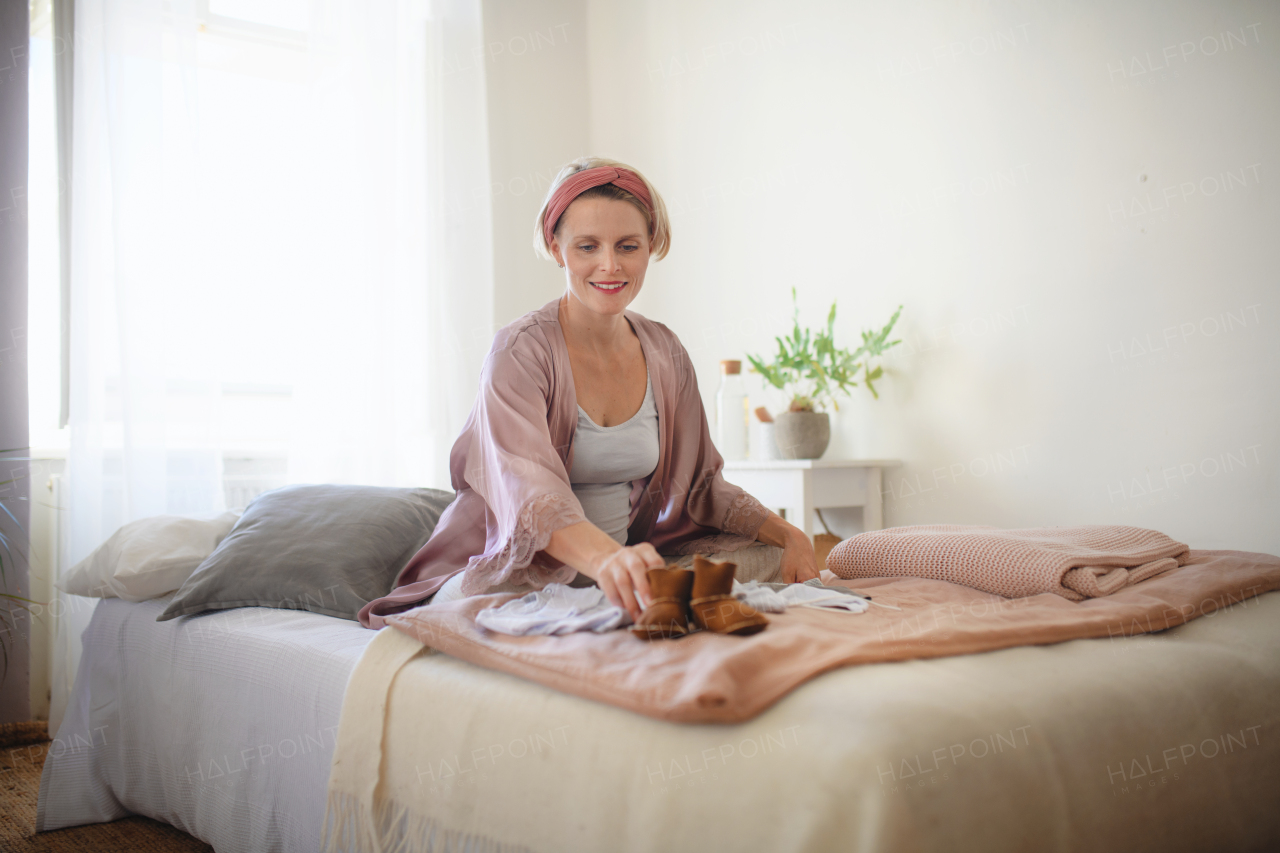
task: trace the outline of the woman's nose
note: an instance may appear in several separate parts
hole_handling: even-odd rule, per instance
[[[620,256],[618,252],[610,247],[603,250],[601,257],[601,269],[611,271],[620,268]]]

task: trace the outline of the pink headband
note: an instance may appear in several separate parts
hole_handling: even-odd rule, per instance
[[[546,245],[550,248],[554,235],[554,229],[560,217],[577,196],[589,189],[611,183],[636,196],[648,208],[651,223],[654,219],[653,204],[645,183],[633,171],[611,167],[596,167],[577,172],[562,182],[553,195],[546,212],[543,226]]]

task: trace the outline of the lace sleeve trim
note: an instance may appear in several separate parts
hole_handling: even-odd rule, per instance
[[[755,539],[760,528],[768,517],[769,511],[756,499],[745,491],[741,491],[732,501],[727,512],[721,529],[726,533],[735,534],[751,539]]]
[[[491,587],[504,583],[532,586],[540,586],[551,583],[567,583],[575,577],[577,571],[568,566],[552,569],[530,565],[536,553],[545,548],[554,532],[564,527],[584,520],[580,507],[575,501],[562,494],[550,493],[529,500],[520,511],[515,527],[510,537],[500,550],[491,555],[478,555],[471,558],[464,574],[461,591],[466,595],[481,594]]]

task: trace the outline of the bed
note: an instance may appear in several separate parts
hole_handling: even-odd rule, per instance
[[[135,604],[112,598],[100,600],[83,635],[83,651],[72,696],[43,771],[37,814],[37,831],[113,820],[133,813],[169,823],[223,851],[318,851],[329,767],[347,678],[375,633],[347,620],[301,611],[257,607],[234,609],[164,622],[154,621],[173,598],[171,594]]]
[[[434,849],[895,851],[932,850],[1258,851],[1280,849],[1280,592],[1273,592],[1158,634],[1023,647],[953,657],[841,668],[814,679],[747,724],[685,725],[650,719],[427,651],[415,656],[397,675],[392,691],[412,697],[430,734],[412,754],[399,754],[439,806]],[[157,623],[169,597],[138,603],[102,600],[87,631],[73,698],[41,778],[38,831],[141,814],[170,823],[224,852],[319,850],[326,789],[347,679],[376,633],[332,616],[250,607]],[[388,753],[408,738],[388,728]]]

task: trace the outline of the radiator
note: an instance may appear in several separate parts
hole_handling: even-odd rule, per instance
[[[60,612],[54,581],[62,564],[64,511],[62,459],[36,459],[31,462],[32,486],[31,492],[29,561],[31,598],[38,603],[32,606],[30,653],[30,690],[32,719],[48,719],[50,711],[51,677],[57,617]]]
[[[259,494],[285,485],[288,465],[286,457],[237,456],[223,458],[223,473],[222,480],[225,499],[225,505],[228,509],[245,507]]]

